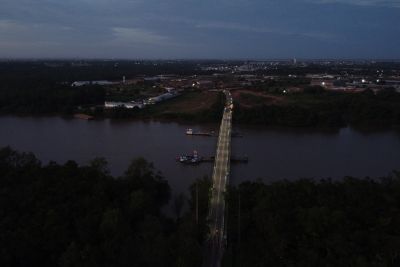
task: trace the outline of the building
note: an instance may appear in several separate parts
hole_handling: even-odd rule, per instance
[[[158,96],[149,98],[147,101],[148,104],[154,104],[170,99],[175,97],[179,95],[178,94],[170,92],[163,94]]]
[[[97,81],[76,81],[71,84],[72,87],[78,87],[88,85],[108,85],[117,84],[114,82],[103,80],[99,80]]]
[[[165,87],[164,89],[169,93],[173,93],[175,90],[175,88],[171,87]]]
[[[400,88],[400,80],[385,80],[385,85],[391,86],[395,88]]]
[[[106,101],[104,105],[105,108],[125,108],[130,109],[137,108],[141,109],[144,108],[145,105],[143,103],[139,102],[118,102]]]

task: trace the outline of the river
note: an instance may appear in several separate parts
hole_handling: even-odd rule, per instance
[[[169,182],[174,193],[185,192],[194,179],[212,174],[212,163],[204,163],[197,166],[187,166],[179,164],[175,159],[177,155],[197,150],[200,155],[211,156],[215,153],[216,137],[185,136],[186,128],[206,131],[218,129],[218,124],[182,124],[171,122],[113,121],[109,120],[89,121],[56,117],[28,117],[2,116],[0,120],[0,146],[9,146],[20,151],[31,151],[44,163],[53,160],[59,163],[72,159],[81,164],[85,164],[95,157],[104,157],[108,160],[110,169],[113,175],[122,175],[131,160],[137,157],[143,157],[152,162]],[[386,175],[395,169],[400,170],[400,133],[392,131],[363,133],[347,128],[334,132],[326,132],[303,130],[276,129],[264,127],[237,126],[233,128],[242,134],[243,138],[232,138],[232,154],[249,156],[248,164],[232,164],[230,182],[236,184],[248,180],[261,179],[268,182],[284,179],[291,180],[301,178],[330,178],[337,179],[347,175],[361,177],[367,176],[374,177]]]

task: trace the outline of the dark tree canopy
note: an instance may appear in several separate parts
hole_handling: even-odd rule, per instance
[[[398,127],[400,124],[400,94],[390,89],[384,90],[376,94],[369,90],[359,93],[331,92],[324,90],[318,87],[307,87],[304,92],[298,93],[293,93],[286,96],[287,103],[283,104],[267,104],[256,105],[252,107],[242,107],[239,102],[235,107],[235,114],[233,118],[236,122],[241,123],[270,125],[277,126],[302,127],[324,127],[335,128],[347,126],[351,126],[359,128],[383,128]]]
[[[124,176],[117,178],[110,176],[104,159],[99,158],[92,161],[90,166],[80,166],[71,160],[63,165],[52,163],[42,166],[33,154],[16,152],[9,148],[2,148],[0,154],[0,266],[128,266],[201,266],[201,240],[198,236],[192,210],[185,211],[178,223],[164,216],[160,209],[169,202],[170,188],[164,178],[145,159],[137,159],[131,162]]]
[[[238,187],[230,189],[228,198],[229,208],[228,241],[229,247],[225,256],[225,266],[302,266],[306,267],[321,266],[357,266],[361,267],[376,266],[399,266],[400,262],[400,179],[400,173],[394,173],[392,177],[384,178],[380,180],[346,178],[342,181],[334,182],[327,180],[317,182],[310,180],[301,180],[294,182],[283,181],[270,184],[247,182],[242,184]],[[240,225],[239,222],[239,194],[240,196]]]
[[[170,199],[170,189],[167,182],[154,168],[152,164],[141,158],[133,160],[123,176],[117,178],[110,176],[105,159],[97,158],[87,166],[79,166],[75,161],[69,161],[62,165],[52,162],[43,166],[32,153],[19,153],[7,147],[0,150],[0,266],[168,266],[201,266],[203,256],[202,247],[208,236],[207,220],[209,195],[211,182],[208,178],[198,179],[189,189],[189,197],[177,196],[175,200],[173,218],[166,217],[161,210]],[[323,180],[318,182],[313,180],[283,181],[267,184],[259,182],[246,182],[227,191],[227,248],[224,255],[223,266],[354,266],[359,267],[400,266],[400,173],[394,172],[391,176],[378,179],[359,179],[348,177],[340,181]]]

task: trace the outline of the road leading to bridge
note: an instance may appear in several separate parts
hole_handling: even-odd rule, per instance
[[[220,266],[226,239],[224,227],[225,223],[225,192],[229,177],[230,165],[231,128],[232,122],[232,111],[233,107],[231,95],[229,91],[224,91],[227,99],[220,128],[215,161],[213,172],[213,184],[209,210],[209,218],[210,236],[206,248],[206,252],[204,264],[204,267],[216,267]]]

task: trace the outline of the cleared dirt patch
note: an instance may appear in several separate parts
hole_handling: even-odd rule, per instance
[[[236,91],[232,91],[232,93],[234,100],[242,106],[247,107],[252,107],[262,105],[273,105],[271,104],[280,105],[284,104],[287,102],[285,98],[286,97],[268,94],[262,92],[250,90],[234,90]]]
[[[155,107],[156,111],[160,113],[195,113],[206,110],[210,109],[212,105],[216,102],[218,94],[217,92],[211,92],[207,91],[201,92],[197,91],[195,92],[188,92],[181,95],[174,99],[169,100],[159,104]]]

